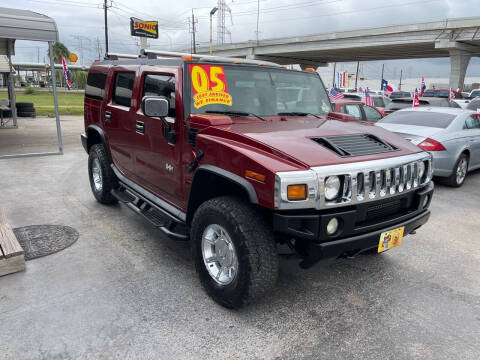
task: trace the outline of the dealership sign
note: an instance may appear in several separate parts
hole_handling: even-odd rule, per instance
[[[145,21],[135,18],[131,17],[130,20],[131,36],[143,37],[152,38],[158,39],[158,21]]]

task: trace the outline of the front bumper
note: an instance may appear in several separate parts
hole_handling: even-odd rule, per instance
[[[433,181],[416,191],[388,199],[343,208],[331,209],[323,211],[285,212],[278,212],[273,214],[273,231],[283,236],[303,241],[306,247],[305,251],[306,257],[301,265],[307,267],[324,258],[338,257],[344,254],[363,250],[377,246],[381,233],[398,227],[405,226],[405,236],[428,221],[430,214],[429,207],[434,189]],[[326,231],[327,223],[334,217],[338,218],[340,225],[339,229],[334,235],[328,235]]]

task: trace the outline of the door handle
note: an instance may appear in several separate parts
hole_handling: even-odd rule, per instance
[[[105,121],[111,121],[111,112],[109,111],[105,111]]]
[[[136,132],[140,134],[144,134],[144,122],[142,121],[136,120],[136,126],[135,124],[136,129]]]

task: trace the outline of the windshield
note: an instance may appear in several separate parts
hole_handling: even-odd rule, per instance
[[[423,126],[427,127],[444,128],[448,127],[453,120],[456,116],[451,114],[441,113],[436,112],[412,111],[398,111],[387,116],[378,122],[381,123],[387,123],[407,125]]]
[[[426,91],[423,96],[426,97],[441,97],[448,98],[449,96],[449,92],[447,91],[443,91],[436,90],[432,91]]]
[[[192,92],[192,100],[190,106],[190,113],[223,112],[244,114],[246,113],[261,116],[275,116],[288,113],[324,115],[332,111],[328,95],[318,74],[286,70],[246,66],[189,64],[190,83],[189,85]]]

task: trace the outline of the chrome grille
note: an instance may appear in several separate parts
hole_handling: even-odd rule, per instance
[[[412,162],[391,168],[370,170],[355,171],[344,174],[338,173],[320,177],[320,181],[323,183],[328,176],[336,175],[342,178],[343,189],[341,190],[341,194],[337,199],[330,201],[321,196],[321,203],[326,206],[333,206],[353,204],[382,199],[410,191],[425,183],[430,180],[431,163],[428,159],[426,168],[421,180],[418,173],[419,161]]]

